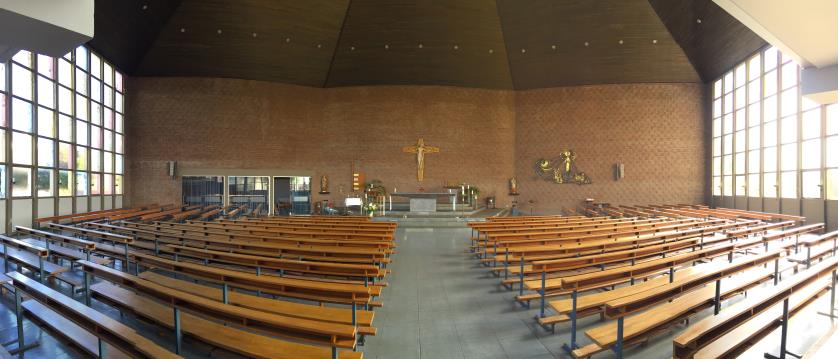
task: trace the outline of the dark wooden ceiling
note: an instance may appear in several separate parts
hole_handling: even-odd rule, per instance
[[[587,84],[654,82],[708,82],[765,43],[710,0],[282,0],[96,0],[96,34],[90,45],[128,74],[136,76],[190,76],[244,78],[320,87],[396,84],[441,85],[503,89],[528,89]]]

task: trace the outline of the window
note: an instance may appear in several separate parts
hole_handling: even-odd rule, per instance
[[[83,172],[77,172],[76,175],[76,192],[75,192],[77,196],[86,196],[88,190],[87,173]]]
[[[15,98],[12,101],[12,128],[16,130],[27,132],[31,132],[32,128],[32,119],[33,113],[32,104],[28,102]]]
[[[58,167],[64,169],[71,169],[73,164],[72,159],[72,147],[70,143],[59,142],[58,149]]]
[[[101,193],[101,174],[95,173],[91,173],[90,178],[90,194],[93,195],[100,195]]]
[[[54,112],[48,109],[39,106],[38,111],[38,134],[42,136],[53,138],[55,137]]]
[[[53,171],[49,169],[39,168],[37,175],[37,195],[40,197],[53,197],[54,180]]]
[[[17,64],[12,64],[12,94],[26,100],[32,100],[33,92],[33,79],[31,71]]]
[[[821,198],[821,171],[816,170],[814,171],[808,171],[802,172],[802,184],[801,182],[802,197],[810,199]]]
[[[54,86],[52,81],[42,76],[38,76],[37,93],[38,91],[38,104],[50,108],[55,108],[55,97]]]
[[[798,198],[797,189],[797,172],[793,171],[789,171],[781,173],[781,196],[784,198]]]
[[[38,138],[38,165],[45,167],[54,167],[54,162],[55,150],[54,141],[46,138]]]
[[[830,169],[826,171],[826,199],[833,200],[838,200],[838,169]]]
[[[809,140],[802,142],[801,147],[801,169],[817,169],[821,168],[821,142],[819,138]]]
[[[760,197],[760,174],[750,174],[748,177],[748,186],[747,188],[749,197]]]
[[[12,137],[12,162],[16,164],[27,165],[32,165],[32,136],[24,133],[13,132]]]
[[[4,165],[0,165],[0,198],[5,199],[6,197],[6,182],[5,184],[6,176],[6,166]]]
[[[71,171],[58,171],[58,180],[59,196],[63,197],[72,196],[72,182]]]
[[[87,169],[87,148],[78,146],[76,148],[76,170],[81,171],[86,171]]]

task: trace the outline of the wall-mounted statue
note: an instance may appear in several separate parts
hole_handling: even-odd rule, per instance
[[[329,185],[328,176],[326,175],[322,175],[320,179],[320,189],[319,194],[329,194]]]
[[[585,173],[577,170],[575,162],[576,158],[576,152],[566,149],[561,151],[560,155],[556,158],[552,159],[539,159],[536,163],[536,173],[540,178],[560,184],[566,183],[585,184],[591,184],[591,179]]]
[[[519,195],[517,179],[513,177],[509,179],[509,195]]]

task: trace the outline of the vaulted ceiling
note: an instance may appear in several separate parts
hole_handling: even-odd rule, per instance
[[[260,0],[96,0],[95,38],[89,44],[130,76],[191,76],[253,79],[319,87],[392,84],[441,85],[505,89],[527,89],[588,84],[655,82],[708,82],[767,43],[709,0]]]

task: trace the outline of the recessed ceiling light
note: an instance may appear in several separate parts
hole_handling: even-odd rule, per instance
[[[218,29],[217,32],[217,34],[222,34],[222,30],[220,29]]]
[[[621,46],[624,42],[622,39],[618,41],[618,42]]]
[[[252,37],[256,38],[258,35],[256,32],[253,32],[252,35]]]
[[[490,54],[491,54],[495,51],[493,49],[489,49],[488,52]]]
[[[317,46],[316,44],[317,48],[322,48],[322,44],[317,44]]]
[[[587,47],[589,46],[589,42],[585,41],[587,42],[584,42],[584,46]]]
[[[350,51],[354,51],[355,49],[354,45],[353,47],[352,45],[350,48]]]
[[[552,50],[556,50],[557,48],[557,44],[556,46],[555,44],[551,46]]]
[[[141,8],[143,10],[147,10],[148,6],[147,4],[143,4]]]
[[[654,44],[657,44],[658,42],[658,40],[654,39],[656,40],[652,40],[653,45]]]
[[[385,44],[384,47],[385,50],[389,49],[389,44]]]
[[[453,48],[454,50],[458,50],[459,48],[459,46],[458,45],[454,45]]]
[[[700,18],[695,21],[699,24],[703,23],[702,22],[702,21]]]
[[[423,48],[423,44],[421,43],[419,43],[418,46],[418,48],[421,48],[419,49]]]
[[[526,49],[522,48],[521,51],[521,53],[526,53]]]
[[[180,32],[182,33],[185,33],[186,31],[186,29],[184,28],[180,28]]]
[[[291,42],[291,38],[290,37],[286,37],[285,41],[286,43],[290,43]]]

